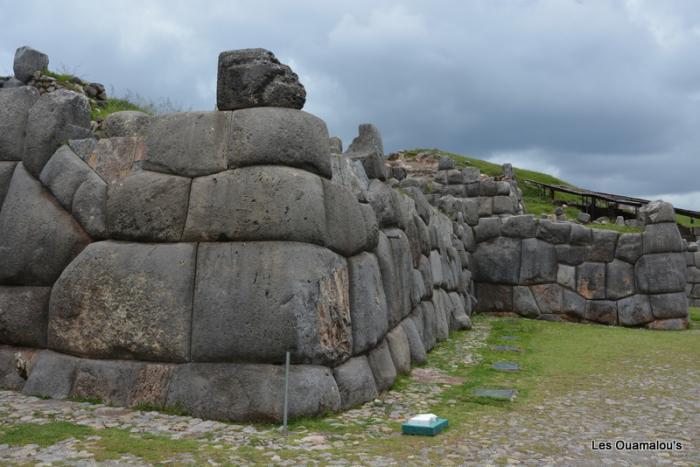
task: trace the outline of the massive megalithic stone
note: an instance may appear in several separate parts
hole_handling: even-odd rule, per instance
[[[22,46],[17,49],[14,56],[13,69],[15,78],[24,83],[28,82],[33,76],[35,72],[42,72],[47,70],[49,62],[49,56],[28,46]]]
[[[27,118],[30,109],[39,97],[39,92],[33,87],[23,86],[18,88],[4,89],[0,90],[0,161],[18,161],[22,160],[27,122]]]

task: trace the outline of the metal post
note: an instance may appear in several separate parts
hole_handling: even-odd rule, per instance
[[[288,389],[289,377],[290,357],[290,353],[288,350],[286,353],[285,368],[284,393],[283,423],[283,433],[287,434],[288,416]]]

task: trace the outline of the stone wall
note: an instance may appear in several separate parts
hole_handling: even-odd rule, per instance
[[[689,305],[695,307],[700,307],[700,254],[697,242],[688,242],[686,246],[687,281],[686,292],[688,297]]]

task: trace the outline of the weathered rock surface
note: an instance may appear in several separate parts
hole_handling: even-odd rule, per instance
[[[2,205],[9,188],[12,177],[17,164],[17,162],[11,161],[0,161],[0,209],[2,209]]]
[[[669,203],[659,200],[648,203],[639,210],[639,219],[645,224],[654,224],[666,222],[675,222],[676,218],[673,206]]]
[[[666,294],[658,294],[650,295],[649,298],[653,315],[656,319],[687,318],[688,316],[688,301],[685,293],[681,292],[676,293]]]
[[[72,388],[76,369],[80,361],[78,358],[50,351],[43,351],[38,353],[31,372],[22,390],[24,394],[57,399],[63,399],[69,396]]]
[[[153,117],[146,113],[138,111],[122,111],[115,112],[107,116],[102,123],[102,129],[104,136],[108,138],[117,137],[128,137],[145,136],[147,128]]]
[[[510,312],[515,311],[513,305],[513,287],[508,285],[499,285],[484,283],[478,283],[476,288],[478,301],[477,308],[477,312]]]
[[[410,353],[411,361],[413,365],[418,365],[426,361],[426,355],[425,348],[422,341],[414,320],[408,317],[401,322],[404,332],[408,341]]]
[[[367,358],[368,362],[373,374],[377,389],[380,392],[390,388],[396,378],[397,374],[388,345],[386,341],[382,341],[382,343],[370,351]]]
[[[517,284],[519,279],[520,267],[521,241],[504,237],[499,237],[494,240],[480,243],[473,255],[474,263],[474,280],[481,282],[486,282],[498,284]]]
[[[46,331],[47,327],[49,298],[51,291],[51,287],[14,287],[0,286],[0,342],[12,345],[42,348],[46,346]]]
[[[217,110],[233,110],[254,107],[281,107],[297,109],[301,109],[305,103],[306,93],[296,74],[292,71],[290,67],[279,62],[273,53],[262,48],[226,51],[219,54],[217,84]]]
[[[289,242],[249,242],[245,243],[200,243],[197,258],[197,274],[194,301],[192,341],[192,358],[196,361],[232,361],[283,362],[286,351],[290,350],[295,363],[332,364],[347,358],[352,352],[352,335],[347,264],[345,259],[324,248],[313,245]]]
[[[669,252],[680,252],[684,250],[683,240],[675,222],[661,223],[647,225],[642,236],[643,250],[643,254]]]
[[[375,253],[378,260],[389,312],[389,327],[393,328],[411,311],[410,300],[410,291],[413,278],[409,242],[404,232],[399,229],[387,229],[379,234],[379,241]]]
[[[686,279],[687,271],[686,273],[685,259],[683,253],[659,253],[642,256],[635,264],[635,280],[640,292],[645,293],[662,293],[679,292],[685,290]]]
[[[529,287],[523,286],[517,286],[513,288],[513,311],[523,316],[530,318],[536,318],[540,315],[540,311],[536,301],[535,300]]]
[[[624,233],[620,235],[615,252],[615,257],[627,262],[634,264],[643,253],[642,240],[642,233]]]
[[[557,277],[557,259],[555,247],[546,242],[533,238],[522,240],[520,274],[519,283],[525,285],[552,282],[556,281]]]
[[[0,90],[0,161],[18,161],[22,160],[27,122],[27,118],[30,109],[39,97],[38,91],[33,87],[24,86],[19,88],[5,89]]]
[[[388,310],[378,262],[376,256],[370,253],[362,253],[348,259],[350,306],[353,343],[353,354],[363,353],[373,347],[382,339],[388,328]]]
[[[635,288],[634,269],[632,265],[620,260],[615,260],[607,264],[606,278],[607,298],[614,299],[619,299],[634,294]]]
[[[388,176],[386,165],[384,159],[384,152],[382,139],[379,131],[373,124],[361,124],[359,127],[359,135],[352,142],[346,151],[345,155],[353,160],[360,161],[362,164],[368,177],[372,179],[386,180]]]
[[[376,398],[378,394],[373,374],[366,356],[362,355],[357,357],[352,358],[346,362],[334,368],[333,372],[339,392],[341,400],[341,407],[343,410],[348,409],[372,399]]]
[[[636,326],[644,324],[654,320],[649,300],[649,296],[645,295],[634,295],[629,297],[622,299],[617,302],[618,308],[618,312],[619,324],[623,326]]]
[[[48,341],[50,348],[65,352],[89,357],[181,362],[189,359],[190,330],[195,264],[195,244],[145,244],[105,241],[90,244],[65,270],[54,286],[51,296]]]
[[[562,312],[563,289],[559,284],[551,283],[549,284],[540,284],[531,286],[530,288],[537,303],[539,309],[542,314],[558,314]]]
[[[616,302],[604,300],[590,300],[586,302],[585,316],[584,316],[586,320],[592,321],[605,324],[616,325],[617,323],[617,307]]]
[[[37,71],[46,71],[48,67],[49,61],[49,56],[28,46],[22,46],[16,50],[14,58],[13,69],[15,78],[25,83],[29,81]]]
[[[606,265],[603,263],[583,263],[577,267],[577,292],[586,299],[602,299],[606,298]]]
[[[404,331],[403,326],[397,326],[388,333],[386,337],[386,341],[388,345],[395,370],[398,374],[405,374],[410,372],[411,366],[411,353],[408,339]]]

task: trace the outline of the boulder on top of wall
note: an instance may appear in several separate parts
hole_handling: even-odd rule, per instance
[[[563,289],[562,298],[562,313],[577,319],[583,319],[585,314],[586,300],[577,293],[567,289]]]
[[[501,234],[508,237],[525,238],[530,238],[535,237],[537,229],[537,224],[538,222],[533,215],[516,215],[503,218],[501,228]]]
[[[641,293],[662,293],[679,292],[685,289],[687,274],[687,268],[685,264],[685,259],[683,253],[659,253],[655,254],[644,255],[635,263],[635,277],[637,286]]]
[[[338,366],[333,369],[333,374],[335,378],[341,399],[341,409],[345,410],[377,397],[378,393],[374,377],[367,358],[364,354],[350,359],[344,363]]]
[[[617,259],[607,264],[606,278],[607,298],[614,299],[619,299],[634,294],[635,290],[634,267],[630,264]]]
[[[51,291],[51,287],[14,287],[0,286],[0,342],[12,345],[42,348],[46,346],[46,331],[47,327],[49,298]]]
[[[603,263],[591,263],[587,262],[577,266],[576,278],[577,276],[576,284],[577,292],[582,296],[590,300],[601,299],[606,298],[606,265]]]
[[[591,215],[587,213],[583,212],[578,212],[576,220],[582,224],[587,224],[591,222]]]
[[[294,363],[330,364],[337,363],[351,355],[353,348],[347,263],[343,257],[319,246],[292,242],[220,242],[199,244],[197,258],[197,270],[192,320],[192,361],[250,361],[278,363],[284,361],[285,352],[290,351]]]
[[[23,164],[17,164],[0,213],[0,257],[4,259],[0,263],[0,284],[51,286],[71,260],[89,243],[90,239],[70,214],[66,213],[47,191],[24,169]]]
[[[513,301],[514,287],[509,285],[503,285],[484,283],[478,283],[476,289],[478,301],[476,311],[481,312],[510,312],[514,311]]]
[[[570,240],[571,245],[590,245],[593,241],[593,235],[592,230],[581,225],[572,223],[571,225]]]
[[[257,165],[282,165],[295,167],[313,172],[330,179],[332,174],[327,126],[323,120],[309,113],[292,109],[261,107],[235,111],[230,114],[231,121],[228,139],[223,141],[214,139],[213,143],[217,145],[227,144],[225,151],[229,168]]]
[[[202,418],[232,421],[280,421],[283,417],[283,401],[279,396],[280,388],[284,386],[285,368],[277,365],[252,364],[191,363],[178,366],[173,373],[168,389],[166,407],[181,407],[190,415]],[[288,409],[290,417],[314,416],[340,409],[340,395],[331,370],[323,366],[300,365],[292,365],[289,374],[289,392]]]
[[[521,261],[519,275],[519,284],[527,285],[534,284],[552,282],[556,281],[557,277],[557,258],[556,251],[553,245],[535,238],[522,239],[521,256]]]
[[[22,160],[26,126],[29,111],[39,97],[37,89],[33,87],[26,86],[22,87],[9,89],[2,89],[0,92],[0,161],[18,161]]]
[[[454,159],[451,158],[446,156],[442,156],[438,161],[438,170],[448,170],[455,169],[455,163]]]
[[[297,75],[289,66],[281,63],[272,52],[261,48],[251,48],[220,52],[218,60],[217,89],[217,110],[233,110],[257,107],[278,107],[296,109],[301,109],[304,105],[306,97],[306,92]]]
[[[49,59],[48,55],[45,54],[28,46],[23,46],[16,49],[13,65],[13,69],[15,78],[23,83],[27,83],[37,71],[42,73],[48,69]]]
[[[22,160],[28,172],[37,178],[48,160],[60,145],[71,139],[87,138],[91,135],[90,126],[90,107],[88,99],[83,95],[63,88],[53,92],[44,94],[36,101],[29,111],[27,118],[26,130]]]
[[[652,224],[668,222],[676,222],[676,217],[674,209],[670,203],[661,200],[657,200],[647,204],[640,209],[638,215],[643,224]]]
[[[567,222],[557,222],[543,219],[539,221],[537,232],[536,234],[537,238],[553,244],[564,244],[569,242],[571,226],[571,223]]]
[[[111,238],[119,239],[153,241],[180,241],[187,217],[191,179],[183,177],[142,170],[137,170],[129,175],[108,186],[107,211],[108,230]]]
[[[637,294],[617,301],[618,311],[618,316],[619,324],[623,326],[636,326],[644,324],[654,320],[654,316],[652,314],[652,310],[650,305],[649,296]]]
[[[378,262],[375,255],[365,252],[348,259],[350,311],[353,341],[353,355],[360,354],[373,347],[382,339],[388,328],[388,310]]]
[[[146,113],[138,111],[121,111],[115,112],[107,116],[103,121],[101,126],[104,136],[109,138],[114,137],[126,137],[145,136],[147,128],[154,117]]]
[[[145,150],[142,167],[147,170],[191,177],[211,174],[226,170],[232,148],[231,115],[226,112],[179,112],[154,117],[147,129],[145,139]]]
[[[375,179],[370,182],[368,193],[368,199],[375,212],[378,222],[381,227],[391,227],[399,225],[400,209],[400,201],[398,192],[393,189],[381,181]]]
[[[659,294],[649,295],[650,303],[653,316],[657,319],[684,318],[688,318],[688,300],[686,294],[683,292],[676,292],[678,293]]]
[[[405,374],[410,372],[411,366],[411,355],[409,342],[402,325],[398,325],[387,334],[386,339],[395,369],[398,374]]]
[[[503,237],[497,237],[496,239],[480,243],[473,255],[474,263],[474,280],[481,282],[487,282],[497,284],[518,284],[520,271],[521,241],[514,239]]]
[[[615,257],[632,264],[636,262],[643,252],[642,243],[642,233],[624,233],[620,235],[615,252]]]
[[[332,181],[337,184],[343,186],[351,191],[360,202],[368,202],[369,179],[365,175],[361,163],[358,170],[356,162],[340,154],[331,154]],[[362,172],[362,176],[358,175],[360,169]]]
[[[0,209],[1,209],[6,195],[9,189],[10,184],[17,162],[13,161],[0,161]]]
[[[387,169],[384,158],[384,152],[382,138],[378,129],[373,124],[361,124],[358,129],[359,134],[352,142],[344,154],[354,160],[361,161],[369,178],[383,180],[387,180]]]
[[[382,341],[382,343],[369,352],[367,359],[375,381],[377,390],[381,392],[389,389],[396,379],[397,374],[388,345],[386,341]]]
[[[53,287],[50,306],[48,339],[49,347],[60,351],[91,357],[183,362],[189,359],[190,330],[195,264],[195,244],[146,244],[105,241],[91,244],[67,267]]]
[[[409,347],[412,365],[418,365],[426,361],[426,355],[425,348],[422,341],[413,319],[409,317],[403,320],[401,324],[407,339]]]
[[[553,283],[541,284],[529,286],[537,303],[539,309],[542,314],[558,314],[562,312],[563,304],[563,289],[559,284]]]
[[[661,223],[647,225],[642,235],[643,254],[653,253],[674,252],[685,251],[682,238],[675,222]]]
[[[594,229],[592,233],[593,235],[593,242],[588,251],[587,261],[596,262],[611,262],[614,258],[618,234],[617,232],[604,230]]]
[[[617,310],[617,305],[615,301],[601,300],[590,300],[586,302],[585,315],[584,316],[586,320],[605,324],[614,325],[618,325]]]

